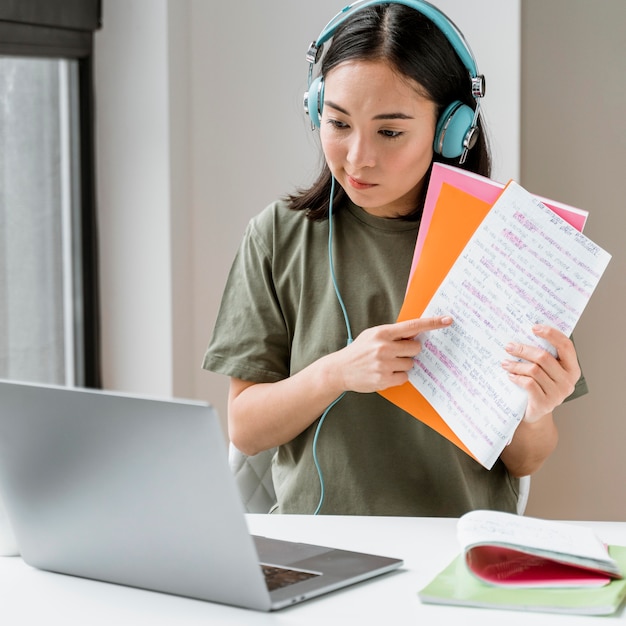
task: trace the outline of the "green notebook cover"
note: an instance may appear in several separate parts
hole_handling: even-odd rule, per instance
[[[418,593],[420,600],[425,603],[556,613],[562,613],[592,615],[609,615],[617,611],[626,596],[626,579],[614,580],[607,585],[601,587],[551,588],[510,588],[483,583],[467,569],[464,559],[465,555],[461,554]],[[618,563],[622,571],[626,571],[626,547],[618,546],[609,546],[609,553]]]

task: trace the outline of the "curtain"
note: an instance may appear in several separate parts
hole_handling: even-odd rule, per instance
[[[75,132],[75,67],[68,60],[0,57],[0,377],[71,385],[75,380],[74,341],[72,247],[72,207],[76,197],[76,181],[72,139]]]

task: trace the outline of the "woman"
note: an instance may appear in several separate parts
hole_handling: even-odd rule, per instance
[[[318,180],[309,188],[273,204],[251,221],[231,270],[214,333],[202,366],[231,377],[228,420],[230,437],[235,446],[248,455],[279,446],[272,473],[278,498],[277,513],[304,513],[457,516],[477,507],[516,511],[519,477],[535,472],[556,446],[558,436],[551,412],[569,396],[585,392],[573,342],[555,329],[540,326],[535,333],[555,346],[559,359],[534,346],[510,344],[510,358],[503,363],[513,382],[528,391],[528,409],[510,444],[490,471],[436,433],[375,392],[404,382],[421,345],[414,337],[422,331],[434,332],[454,322],[446,316],[395,323],[405,292],[431,165],[434,159],[463,167],[488,176],[490,159],[484,132],[453,159],[434,153],[441,116],[456,100],[475,110],[468,70],[448,36],[428,16],[433,8],[419,2],[365,3],[333,28],[331,45],[321,61],[321,85],[308,98],[321,100],[311,119],[318,123],[325,162]]]

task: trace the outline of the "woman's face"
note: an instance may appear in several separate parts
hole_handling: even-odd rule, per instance
[[[436,105],[420,93],[419,84],[399,75],[384,61],[346,61],[329,71],[324,80],[325,88],[320,134],[323,151],[331,172],[353,202],[369,213],[381,217],[397,217],[411,213],[417,205],[424,179],[433,158],[433,145],[436,122]]]

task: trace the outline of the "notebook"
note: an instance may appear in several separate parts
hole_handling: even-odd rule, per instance
[[[210,404],[194,401],[147,398],[128,394],[6,381],[0,381],[0,488],[23,560],[36,568],[263,611],[279,609],[399,568],[404,563],[399,559],[251,536],[248,529],[243,505],[227,459],[227,447],[216,412]],[[263,571],[269,573],[269,586]]]

